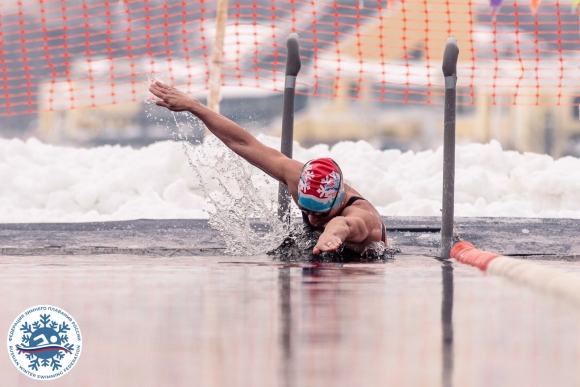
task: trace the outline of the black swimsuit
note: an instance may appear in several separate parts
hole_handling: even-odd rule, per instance
[[[309,221],[308,216],[304,213],[302,213],[303,220],[307,227],[311,228],[313,230],[320,230],[320,231],[324,230],[324,227],[316,227],[312,225]],[[367,200],[363,198],[356,196],[352,196],[348,201],[345,207],[345,208],[351,205],[358,200]],[[386,229],[384,223],[382,225],[382,235],[381,240],[384,244],[386,240]]]

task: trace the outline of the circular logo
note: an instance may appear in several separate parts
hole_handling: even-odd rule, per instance
[[[41,380],[50,380],[58,378],[70,371],[77,362],[81,352],[81,332],[75,320],[65,311],[57,307],[48,305],[38,305],[30,308],[21,313],[14,321],[10,327],[7,341],[7,345],[10,358],[15,366],[24,374],[34,379]]]

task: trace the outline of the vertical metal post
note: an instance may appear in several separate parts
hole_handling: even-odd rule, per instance
[[[441,246],[441,258],[449,258],[453,242],[454,197],[455,157],[455,134],[456,100],[457,62],[459,51],[455,37],[449,37],[447,40],[444,53],[442,69],[445,79],[445,97],[444,120],[444,145],[443,168],[442,222],[441,235],[442,239]]]
[[[294,106],[296,78],[301,68],[301,62],[299,52],[298,35],[292,32],[287,39],[287,51],[285,85],[284,93],[281,144],[281,152],[287,157],[292,158],[293,144]],[[278,213],[279,219],[283,222],[290,222],[290,205],[291,197],[287,186],[283,183],[279,183],[278,198]]]

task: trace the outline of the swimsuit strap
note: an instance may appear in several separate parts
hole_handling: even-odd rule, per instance
[[[358,200],[367,200],[361,197],[356,196],[352,196],[348,201],[345,207],[347,207],[351,205]]]

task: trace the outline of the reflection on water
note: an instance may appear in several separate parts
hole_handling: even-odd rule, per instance
[[[268,252],[273,258],[279,261],[286,262],[350,263],[357,262],[379,262],[393,259],[396,254],[402,251],[396,247],[385,247],[382,242],[372,243],[361,253],[352,251],[348,249],[343,244],[337,251],[327,252],[323,252],[316,256],[312,252],[324,228],[309,227],[304,224],[294,225],[289,234],[278,247]]]
[[[80,325],[85,343],[80,361],[70,373],[59,379],[58,386],[357,386],[500,386],[545,385],[570,386],[580,383],[577,366],[580,355],[580,309],[516,286],[500,278],[484,276],[476,269],[431,258],[397,255],[396,259],[378,263],[305,263],[272,261],[271,256],[243,257],[164,257],[90,256],[0,257],[0,294],[3,300],[0,327],[6,330],[19,312],[35,304],[58,305],[72,314]],[[35,382],[24,377],[9,361],[7,352],[0,363],[3,385],[32,386]]]
[[[441,319],[442,329],[442,387],[453,387],[453,381],[453,322],[452,318],[453,314],[453,266],[449,260],[442,260],[442,283],[443,287],[442,296]]]
[[[282,347],[283,359],[281,363],[282,386],[293,386],[293,370],[292,347],[292,319],[291,294],[290,267],[279,267],[280,310],[280,320],[281,324],[280,335],[280,342]]]

